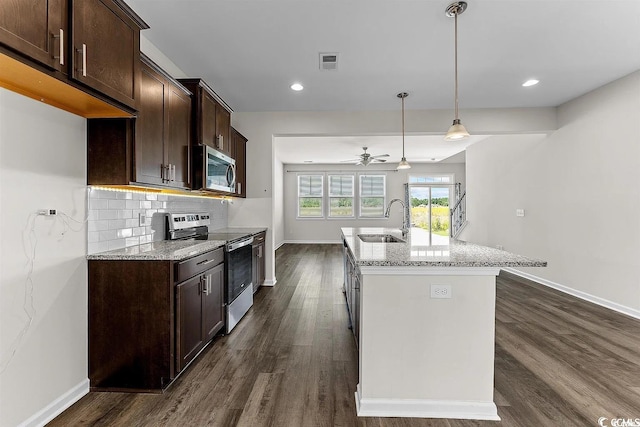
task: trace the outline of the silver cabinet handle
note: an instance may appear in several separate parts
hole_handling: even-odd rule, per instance
[[[85,78],[87,75],[87,48],[86,44],[83,43],[82,48],[82,74]]]
[[[172,173],[171,172],[172,180],[174,183],[176,180],[176,165],[171,165]]]
[[[208,276],[208,293],[207,295],[211,294],[212,290],[212,276],[210,273]]]
[[[59,59],[59,63],[60,65],[64,65],[64,31],[63,29],[59,29],[59,35],[52,34],[54,39],[59,39],[59,56],[54,56],[54,58],[58,58]]]
[[[258,246],[258,257],[261,258],[263,256],[262,252],[263,248],[262,244],[261,246]]]
[[[212,278],[210,273],[209,275],[203,276],[202,275],[201,282],[203,285],[203,293],[207,296],[211,293],[212,289]]]
[[[240,183],[237,183],[238,188],[237,191],[238,194],[242,194],[242,183],[238,182]]]
[[[76,49],[76,51],[82,54],[82,65],[81,72],[82,76],[86,77],[87,75],[87,69],[86,71],[87,65],[87,48],[86,44],[82,44],[82,48],[80,49]]]
[[[166,182],[170,181],[170,165],[166,165],[162,164],[161,167],[161,178],[163,182],[168,181]]]
[[[222,134],[219,134],[217,137],[217,143],[218,147],[220,150],[224,150],[224,139]]]

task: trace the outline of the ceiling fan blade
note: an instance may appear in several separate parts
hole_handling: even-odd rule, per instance
[[[360,158],[356,158],[356,159],[343,160],[339,162],[341,163],[358,162],[362,160]]]
[[[374,159],[382,157],[389,157],[389,154],[383,154],[381,155],[371,156],[371,158],[375,158]]]
[[[373,159],[372,162],[374,162],[379,163],[377,162],[383,163],[387,161],[384,159]]]

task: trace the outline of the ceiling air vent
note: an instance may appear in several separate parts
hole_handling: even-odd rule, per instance
[[[338,60],[338,53],[320,53],[319,56],[320,60],[319,61],[320,70],[337,70]]]

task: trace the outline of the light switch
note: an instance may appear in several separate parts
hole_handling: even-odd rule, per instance
[[[524,209],[516,209],[516,216],[519,217],[523,217],[525,216],[525,212]]]

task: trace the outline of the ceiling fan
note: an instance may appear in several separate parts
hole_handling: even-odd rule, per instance
[[[367,152],[368,147],[362,147],[364,151],[363,153],[359,155],[359,158],[341,161],[341,163],[351,163],[355,162],[354,165],[362,165],[366,166],[371,163],[383,163],[387,160],[380,158],[385,157],[389,157],[389,155],[385,154],[373,156]]]

